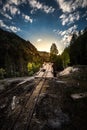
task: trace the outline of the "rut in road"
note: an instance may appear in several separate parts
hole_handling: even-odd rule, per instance
[[[39,80],[34,90],[31,95],[24,108],[23,110],[22,108],[22,112],[20,116],[20,118],[19,116],[16,122],[11,129],[12,130],[16,130],[14,129],[18,130],[16,129],[21,130],[23,129],[24,130],[26,129],[27,130],[29,128],[30,124],[34,111],[35,108],[40,94],[43,87],[45,83],[46,79],[45,78],[47,74],[47,72],[44,72],[43,75]]]
[[[26,92],[24,92],[23,91],[22,96],[25,96],[25,100],[23,104],[22,105],[21,104],[19,108],[15,109],[15,113],[12,114],[14,115],[11,115],[8,117],[12,119],[11,122],[8,122],[7,125],[4,125],[1,130],[25,130],[29,129],[29,128],[33,114],[38,100],[40,94],[43,87],[44,87],[46,80],[47,74],[50,75],[48,74],[49,72],[50,67],[51,66],[47,65],[47,70],[44,72],[43,73],[40,78],[36,79],[37,81],[36,85],[34,86],[31,92],[30,91],[28,95],[26,99]]]

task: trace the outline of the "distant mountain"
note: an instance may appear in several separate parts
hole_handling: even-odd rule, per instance
[[[42,51],[39,51],[39,55],[42,57],[43,61],[48,62],[50,57],[50,53]]]
[[[15,34],[11,32],[3,31],[5,30],[0,29],[0,68],[2,68],[6,70],[6,71],[9,75],[12,74],[19,72],[19,73],[23,74],[25,73],[26,75],[27,71],[27,66],[28,62],[37,62],[38,58],[39,60],[41,59],[39,54],[36,48],[28,41],[26,41]]]

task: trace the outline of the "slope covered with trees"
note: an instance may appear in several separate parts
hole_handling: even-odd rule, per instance
[[[85,65],[86,64],[87,66],[87,31],[82,34],[84,35],[81,35],[73,41],[73,36],[72,38],[70,46],[70,60],[71,64],[75,64],[76,66],[76,64]]]
[[[1,29],[0,30],[0,68],[1,72],[3,71],[5,75],[5,76],[9,77],[10,76],[22,76],[27,75],[30,69],[29,63],[31,63],[32,69],[34,66],[34,69],[37,69],[39,67],[39,63],[41,63],[41,59],[39,54],[36,48],[28,41],[26,41],[15,34],[10,32],[5,31]],[[37,67],[35,68],[35,64]]]
[[[39,51],[39,54],[43,61],[44,62],[49,62],[50,55],[49,52],[41,51]]]
[[[59,71],[63,69],[64,68],[69,67],[67,66],[78,65],[87,65],[87,29],[86,29],[82,32],[84,33],[79,32],[78,35],[75,33],[73,33],[72,38],[70,42],[70,45],[64,49],[63,53],[60,55],[58,55],[58,51],[56,45],[54,44],[53,43],[50,49],[50,61],[54,63],[56,67],[56,70]]]
[[[87,65],[87,30],[85,30],[82,35],[80,32],[78,37],[75,33],[74,33],[71,40],[70,45],[66,48],[64,50],[61,56],[62,56],[63,64],[64,67],[67,67],[69,65]]]

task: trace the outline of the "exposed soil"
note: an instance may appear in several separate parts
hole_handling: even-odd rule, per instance
[[[41,93],[37,102],[36,108],[33,114],[32,121],[31,119],[31,124],[29,128],[29,130],[87,130],[87,99],[86,95],[84,98],[76,99],[74,99],[70,96],[73,94],[83,93],[87,92],[87,68],[80,68],[81,70],[73,72],[71,72],[67,75],[59,76],[55,78],[47,78],[46,81],[45,85],[41,92]],[[20,86],[22,87],[16,90],[18,91],[14,91],[0,100],[0,129],[2,130],[10,130],[9,127],[14,120],[19,111],[20,107],[21,106],[25,106],[23,105],[34,85],[31,80],[29,83],[25,84],[25,86]],[[16,95],[17,101],[15,108],[15,109],[12,110],[12,106],[11,105],[12,101],[15,97]],[[7,90],[9,90],[12,85],[13,88],[17,84],[16,82],[7,87]],[[20,123],[22,127],[23,124]],[[17,128],[13,129],[16,130],[16,129]],[[37,78],[36,81],[37,83]]]
[[[69,75],[65,76],[58,77],[55,79],[48,80],[46,85],[41,95],[40,96],[37,106],[37,107],[33,116],[32,122],[31,123],[30,130],[87,130],[87,97],[81,98],[77,100],[72,99],[71,94],[78,93],[82,93],[87,92],[87,81],[86,79],[87,69],[85,69],[85,73],[81,68],[81,71],[70,73]],[[82,78],[83,77],[85,78]]]

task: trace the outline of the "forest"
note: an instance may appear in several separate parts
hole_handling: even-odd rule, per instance
[[[54,62],[55,63],[57,67],[57,71],[59,71],[69,66],[78,65],[87,65],[87,28],[85,28],[82,34],[79,30],[78,36],[76,33],[71,34],[73,35],[72,36],[69,46],[65,48],[61,55],[58,55],[58,51],[56,46],[54,42],[54,44],[52,44],[50,51],[50,58],[51,62]]]
[[[0,77],[2,78],[7,77],[11,77],[26,76],[31,75],[37,71],[38,71],[40,66],[41,66],[42,60],[41,56],[40,56],[38,51],[37,50],[29,41],[26,41],[15,34],[11,32],[3,31],[5,30],[0,29]]]
[[[79,31],[78,35],[75,33],[72,34],[72,38],[69,46],[65,48],[61,55],[58,54],[58,50],[55,43],[53,43],[50,49],[50,53],[44,52],[40,52],[28,41],[26,41],[15,34],[11,32],[3,31],[5,30],[0,29],[0,78],[14,77],[23,76],[28,76],[32,75],[39,70],[39,69],[44,61],[50,62],[54,62],[56,66],[58,72],[62,70],[68,66],[79,65],[87,65],[87,29],[84,29],[83,33],[82,33]]]

